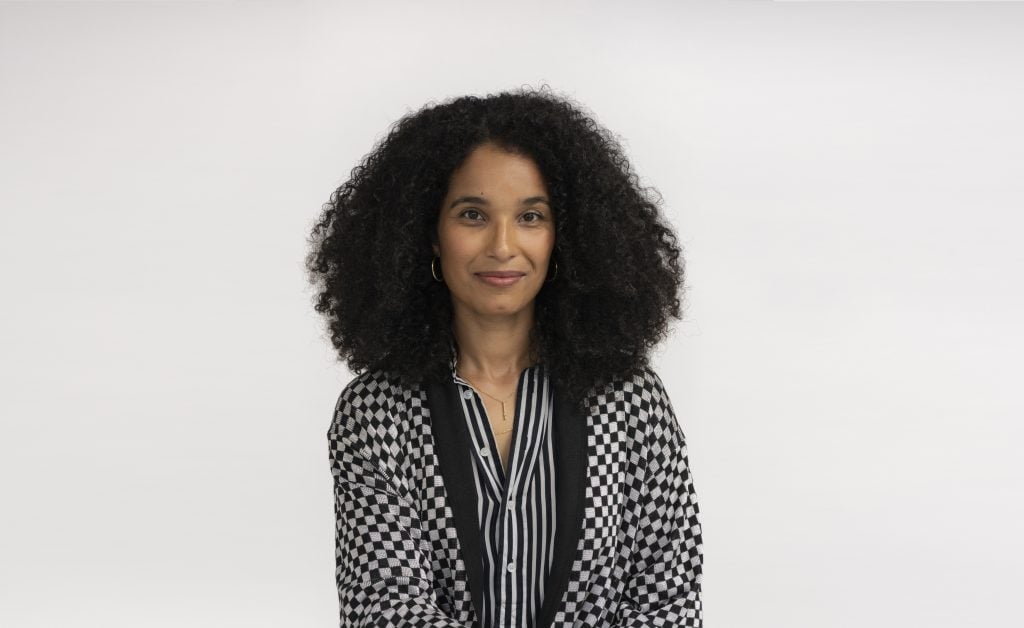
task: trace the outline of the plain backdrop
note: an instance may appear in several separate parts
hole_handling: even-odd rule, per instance
[[[0,358],[0,625],[6,627],[336,627],[333,500],[326,435],[337,395],[353,374],[336,361],[303,274],[306,237],[324,202],[394,121],[432,101],[542,83],[577,100],[620,139],[643,183],[656,189],[684,247],[688,285],[685,318],[654,358],[686,436],[703,529],[705,622],[709,628],[1019,626],[1024,575],[1021,366],[1024,175],[1024,4],[960,2],[1,2],[0,10],[0,272],[3,294]]]

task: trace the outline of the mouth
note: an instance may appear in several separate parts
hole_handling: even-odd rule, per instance
[[[480,272],[475,274],[488,277],[499,277],[504,278],[521,276],[525,275],[525,272],[517,271],[493,271],[489,272]]]
[[[521,279],[526,274],[521,272],[511,271],[502,271],[500,272],[476,273],[474,274],[485,283],[489,285],[502,287],[512,285]]]

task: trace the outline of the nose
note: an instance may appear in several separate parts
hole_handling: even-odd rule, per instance
[[[494,222],[493,235],[491,241],[491,251],[495,256],[504,257],[508,255],[515,245],[515,231],[507,220],[498,220]]]

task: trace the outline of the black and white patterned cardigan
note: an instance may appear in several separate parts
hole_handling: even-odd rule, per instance
[[[371,626],[493,628],[480,626],[477,614],[484,585],[470,442],[454,382],[433,382],[402,387],[376,371],[366,371],[348,383],[339,396],[328,435],[331,470],[334,478],[336,526],[336,574],[342,627]],[[703,554],[698,505],[690,476],[685,440],[660,377],[649,367],[640,374],[590,390],[585,417],[555,389],[554,424],[557,511],[556,548],[537,627],[702,627],[701,579]]]

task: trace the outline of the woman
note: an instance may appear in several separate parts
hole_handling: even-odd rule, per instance
[[[307,266],[318,289],[316,309],[327,316],[333,345],[356,375],[339,395],[328,436],[335,495],[337,581],[342,626],[701,626],[702,536],[684,440],[662,380],[649,366],[648,351],[666,337],[669,317],[679,318],[683,271],[675,236],[645,192],[612,135],[569,100],[542,87],[432,104],[400,120],[332,196],[313,232]]]

